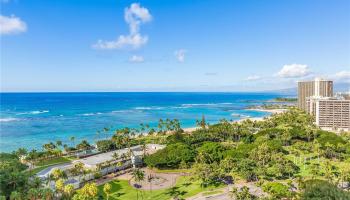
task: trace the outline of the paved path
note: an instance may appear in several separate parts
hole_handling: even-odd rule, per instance
[[[155,172],[147,168],[142,168],[142,169],[145,173],[145,179],[139,183],[136,183],[132,178],[131,172],[120,176],[119,179],[121,179],[128,180],[130,185],[133,186],[134,184],[138,184],[142,187],[138,189],[147,190],[153,190],[164,189],[169,188],[176,185],[176,181],[179,176],[181,176],[181,173],[161,173]],[[149,181],[149,177],[151,181],[150,183]]]
[[[256,186],[253,182],[243,182],[241,181],[224,188],[225,189],[221,189],[223,192],[219,194],[207,195],[202,195],[209,191],[203,192],[202,192],[192,197],[187,198],[186,200],[231,200],[233,199],[230,194],[230,190],[231,191],[233,187],[235,187],[239,189],[243,187],[243,186],[247,186],[249,189],[250,193],[256,196],[260,197],[269,195],[264,192],[263,192],[261,188]],[[219,188],[217,191],[220,190]]]
[[[64,164],[60,164],[49,166],[46,168],[40,171],[36,174],[37,176],[42,177],[47,176],[50,171],[54,168],[63,168],[68,166],[72,164],[70,163],[62,163]]]

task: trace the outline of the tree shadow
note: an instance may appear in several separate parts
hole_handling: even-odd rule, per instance
[[[170,188],[169,188],[167,192],[164,194],[166,194],[172,197],[178,199],[182,199],[180,198],[178,197],[181,196],[182,196],[186,194],[187,192],[188,191],[183,191],[179,190],[179,187],[175,186]]]
[[[185,187],[187,187],[193,184],[191,183],[187,182],[189,183],[185,183],[181,184]]]

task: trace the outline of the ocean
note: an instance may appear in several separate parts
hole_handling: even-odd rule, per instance
[[[69,138],[74,135],[76,143],[83,139],[93,142],[97,139],[96,132],[106,127],[110,128],[111,130],[124,127],[137,128],[141,122],[147,124],[156,129],[159,118],[179,119],[183,128],[190,127],[194,127],[196,119],[200,119],[203,114],[209,123],[214,123],[223,118],[230,120],[237,120],[248,117],[263,117],[270,113],[248,110],[246,110],[247,106],[260,105],[276,97],[285,96],[271,93],[222,93],[160,92],[132,92],[104,93],[100,93],[0,93],[0,99],[1,103],[0,112],[0,152],[9,152],[23,146],[29,150],[34,149],[40,149],[43,144],[48,142],[60,140],[64,143],[70,144]],[[112,135],[112,131],[108,134]]]

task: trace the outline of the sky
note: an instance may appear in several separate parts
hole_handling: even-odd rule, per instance
[[[321,77],[330,79],[340,83],[349,83],[350,77],[350,1],[346,0],[184,0],[146,0],[138,1],[116,0],[61,0],[57,1],[27,0],[0,0],[1,12],[0,20],[1,52],[1,92],[88,91],[258,91],[273,90],[296,87],[296,81]]]

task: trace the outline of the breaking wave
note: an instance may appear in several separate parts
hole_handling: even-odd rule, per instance
[[[40,110],[36,111],[32,111],[20,113],[16,114],[18,115],[35,115],[40,114],[47,113],[50,111],[48,110]]]
[[[17,121],[20,119],[16,118],[0,118],[0,122],[6,122]]]

